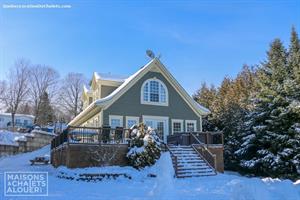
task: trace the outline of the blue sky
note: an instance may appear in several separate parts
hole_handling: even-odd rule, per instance
[[[265,59],[266,54],[269,44],[274,38],[279,37],[288,45],[291,26],[295,25],[300,33],[300,0],[280,1],[237,0],[225,1],[208,0],[190,1],[177,0],[171,1],[122,1],[6,1],[0,0],[1,4],[35,3],[46,4],[69,4],[73,7],[69,9],[8,9],[0,8],[0,79],[4,79],[8,68],[12,66],[15,60],[21,57],[29,59],[33,63],[46,64],[54,68],[63,76],[69,72],[83,72],[87,78],[91,78],[93,71],[116,74],[129,75],[133,73],[149,61],[145,53],[145,49],[151,49],[157,54],[161,54],[161,60],[187,91],[191,94],[205,81],[210,84],[219,85],[225,75],[233,77],[239,72],[243,64],[257,64]]]

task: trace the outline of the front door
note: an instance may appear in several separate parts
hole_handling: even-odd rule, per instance
[[[167,142],[168,128],[168,117],[154,116],[143,116],[143,121],[146,125],[151,127],[151,128],[155,129],[156,132],[159,136],[165,143]]]

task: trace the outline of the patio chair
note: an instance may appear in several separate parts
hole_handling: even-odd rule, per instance
[[[109,126],[103,126],[102,129],[102,142],[104,143],[108,143],[110,140],[110,133],[111,127]]]
[[[121,142],[123,137],[122,138],[123,134],[123,127],[116,127],[115,132],[115,137],[114,138],[117,143],[120,143]]]

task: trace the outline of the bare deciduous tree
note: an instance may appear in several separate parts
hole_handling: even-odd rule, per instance
[[[5,104],[8,110],[10,110],[12,118],[12,124],[13,130],[15,127],[15,115],[18,109],[21,102],[25,101],[26,97],[28,93],[28,89],[29,61],[28,61],[24,59],[20,59],[15,62],[15,67],[11,68],[8,74],[7,81],[6,89],[4,90],[3,101]]]
[[[83,88],[83,86],[86,82],[86,79],[85,79],[83,74],[79,73],[70,73],[63,79],[62,84],[60,95],[60,102],[62,107],[69,113],[71,118],[75,117],[81,110],[82,108],[81,100],[80,100]]]
[[[49,96],[50,101],[54,96],[55,96],[58,82],[59,82],[59,73],[51,67],[43,65],[35,65],[30,68],[30,94],[29,92],[33,105],[33,112],[36,118],[38,117],[40,103],[41,101],[41,97],[46,91]]]
[[[6,82],[4,81],[0,81],[0,112],[4,107],[4,102],[5,92],[7,87],[6,86]]]
[[[6,82],[4,81],[0,81],[0,98],[3,98],[4,92],[6,89]]]

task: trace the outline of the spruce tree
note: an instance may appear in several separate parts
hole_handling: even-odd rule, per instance
[[[39,125],[44,126],[49,124],[47,123],[52,123],[54,118],[54,114],[53,109],[50,104],[50,99],[49,101],[48,93],[46,92],[44,92],[41,97],[40,106],[39,104],[38,114],[36,119],[36,123]]]
[[[300,43],[297,32],[296,33],[295,27],[292,27],[291,36],[290,47],[289,45],[288,61],[289,67],[292,72],[294,79],[298,82],[296,83],[300,84],[300,64],[299,66],[300,60]]]
[[[242,142],[241,149],[235,152],[241,159],[240,165],[245,172],[259,175],[290,178],[297,176],[297,165],[293,159],[297,154],[297,140],[295,140],[295,124],[300,119],[294,106],[292,106],[293,102],[289,96],[293,96],[292,91],[295,84],[291,84],[291,69],[287,61],[287,54],[285,49],[280,40],[276,38],[273,42],[268,53],[268,59],[259,70],[257,82],[260,90],[256,93],[253,103],[254,109],[247,117],[248,120],[244,123],[242,131]]]

